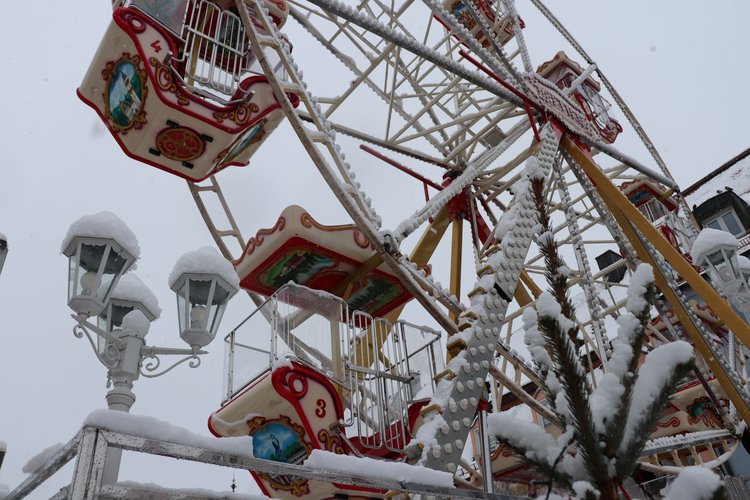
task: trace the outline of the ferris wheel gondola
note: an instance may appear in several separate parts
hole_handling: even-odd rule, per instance
[[[129,157],[192,181],[199,181],[229,166],[243,166],[284,117],[267,80],[247,42],[234,2],[201,0],[184,0],[176,2],[157,2],[145,0],[115,1],[112,19],[78,92],[79,97],[97,112],[121,148]],[[274,19],[280,27],[286,20],[286,3],[268,2]]]

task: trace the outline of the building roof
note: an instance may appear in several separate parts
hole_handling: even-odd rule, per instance
[[[729,187],[747,203],[750,204],[750,147],[682,191],[683,196],[690,207],[699,205]]]

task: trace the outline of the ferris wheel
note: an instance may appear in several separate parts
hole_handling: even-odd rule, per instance
[[[344,334],[349,366],[355,358],[384,372],[395,369],[379,358],[388,347],[390,360],[401,359],[392,333],[374,334],[377,325],[399,325],[406,303],[418,304],[435,326],[447,334],[444,366],[430,374],[441,389],[417,407],[403,408],[400,435],[371,416],[357,421],[358,436],[346,436],[336,449],[346,452],[357,437],[361,453],[392,459],[418,459],[431,468],[465,475],[474,484],[490,475],[502,481],[528,481],[533,476],[503,449],[495,448],[474,467],[462,457],[465,446],[483,441],[476,417],[491,399],[497,412],[524,406],[538,424],[554,429],[556,418],[539,396],[540,381],[524,351],[521,315],[545,287],[545,264],[534,237],[536,215],[527,178],[529,163],[547,179],[544,194],[570,278],[580,335],[578,347],[583,364],[592,373],[606,368],[610,344],[606,331],[625,307],[623,276],[638,260],[653,264],[662,299],[650,328],[651,346],[685,336],[702,356],[693,382],[682,387],[641,460],[643,469],[665,474],[692,463],[722,464],[739,444],[738,423],[750,421],[750,401],[740,345],[750,340],[748,328],[685,258],[697,233],[679,189],[648,136],[599,67],[540,0],[434,0],[386,2],[365,0],[353,6],[330,0],[180,0],[165,6],[145,0],[116,1],[110,26],[78,94],[100,114],[126,155],[186,179],[200,212],[223,255],[234,263],[243,285],[284,340],[324,363],[338,381],[346,379],[346,367],[337,372],[334,356],[291,337],[288,322],[278,323],[267,304],[318,304],[307,292],[285,288],[288,281],[333,294],[352,329],[366,334],[372,354],[363,356],[357,335]],[[304,148],[308,169],[317,173],[351,220],[324,226],[292,198],[281,214],[248,217],[240,211],[243,187],[222,182],[225,168],[250,164],[240,175],[252,180],[252,163],[278,134]],[[323,404],[359,415],[373,388],[362,388],[364,378],[351,378],[361,391],[357,398],[310,375],[321,386]],[[615,147],[621,134],[639,139],[652,169]],[[251,413],[245,407],[216,412],[212,431],[223,436],[236,431],[226,415]],[[248,404],[246,379],[227,394],[227,405]],[[284,444],[267,429],[293,423],[257,421],[253,432],[267,432],[277,451]],[[304,495],[303,487],[261,476],[271,489]],[[541,43],[524,10],[557,37]],[[685,285],[695,291],[705,305],[688,302]],[[443,423],[427,429],[439,414]],[[284,199],[283,182],[276,195]]]

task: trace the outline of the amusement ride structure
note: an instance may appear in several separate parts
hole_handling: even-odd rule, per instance
[[[580,330],[579,355],[594,384],[606,366],[611,345],[606,332],[625,306],[623,276],[640,261],[652,264],[660,294],[649,330],[649,347],[678,339],[690,340],[699,359],[693,377],[678,388],[641,458],[641,471],[669,475],[690,464],[722,465],[739,445],[750,411],[743,347],[750,345],[750,328],[731,306],[705,279],[688,254],[699,231],[677,186],[653,144],[604,74],[541,0],[523,1],[523,8],[537,10],[555,32],[560,44],[544,54],[526,38],[535,31],[513,0],[366,0],[347,4],[334,0],[115,0],[110,25],[77,94],[98,113],[127,156],[184,179],[221,253],[231,262],[258,309],[226,336],[227,370],[223,404],[209,418],[209,429],[217,436],[253,435],[255,457],[300,464],[314,450],[412,463],[455,474],[457,486],[491,491],[502,481],[521,494],[536,476],[486,434],[486,416],[489,411],[517,411],[554,433],[556,418],[543,400],[538,377],[524,347],[520,316],[543,290],[545,266],[534,238],[537,217],[525,171],[530,160],[546,179],[545,196],[567,267]],[[301,144],[309,158],[299,159],[320,175],[350,218],[342,225],[323,225],[291,198],[281,214],[241,214],[242,185],[221,182],[229,167],[250,166],[232,178],[253,180],[253,162],[273,133]],[[387,492],[260,472],[253,475],[266,494],[282,498],[374,497]],[[371,170],[397,168],[420,196],[396,201]],[[614,147],[622,133],[641,141],[650,155],[648,167]],[[425,311],[416,326],[401,315],[410,300]],[[592,257],[608,250],[617,256],[596,272]],[[307,55],[298,66],[293,56],[297,50]],[[284,198],[283,179],[273,190]]]

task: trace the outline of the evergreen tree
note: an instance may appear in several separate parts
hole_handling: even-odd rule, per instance
[[[560,256],[544,198],[544,179],[532,176],[537,169],[528,167],[541,229],[537,241],[545,260],[549,290],[538,297],[534,309],[528,307],[524,315],[525,339],[539,375],[547,402],[561,423],[563,433],[557,438],[530,422],[524,422],[505,414],[494,414],[490,420],[491,432],[522,461],[549,479],[550,483],[573,490],[579,498],[617,499],[621,482],[633,473],[638,458],[677,384],[692,369],[692,347],[686,342],[674,342],[654,348],[640,365],[640,359],[655,293],[651,266],[640,264],[632,274],[625,311],[618,319],[618,336],[612,343],[612,352],[605,371],[594,390],[579,360],[575,311],[568,294],[568,270]]]

